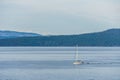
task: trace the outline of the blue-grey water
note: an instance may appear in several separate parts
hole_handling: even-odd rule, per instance
[[[81,65],[73,65],[73,63],[75,59],[75,47],[0,47],[0,80],[120,80],[120,47],[79,47],[79,59],[85,62]]]

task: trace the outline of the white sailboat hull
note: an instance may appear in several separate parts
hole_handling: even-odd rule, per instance
[[[84,63],[81,61],[76,61],[72,64],[79,65]]]

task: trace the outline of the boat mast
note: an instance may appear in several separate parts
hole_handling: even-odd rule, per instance
[[[72,63],[76,65],[82,64],[84,63],[80,60],[79,59],[78,49],[78,45],[76,45],[76,49],[75,58],[75,62]]]
[[[78,53],[78,45],[76,45],[76,52],[75,61],[78,61],[78,56],[79,58]]]

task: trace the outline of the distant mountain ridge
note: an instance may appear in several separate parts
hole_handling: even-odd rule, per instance
[[[0,31],[0,39],[12,38],[21,37],[29,37],[42,36],[40,34],[32,33],[23,32],[11,31]]]
[[[76,44],[80,46],[120,46],[120,29],[110,29],[105,31],[99,32],[91,33],[76,35],[63,35],[53,36],[55,35],[49,36],[34,36],[30,37],[32,36],[22,37],[13,38],[5,39],[0,39],[0,46],[75,46]]]

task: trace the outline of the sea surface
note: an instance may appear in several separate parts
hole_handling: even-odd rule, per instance
[[[74,65],[73,63],[75,60],[75,56],[76,48],[74,47],[0,47],[0,80],[120,80],[120,47],[79,47],[79,59],[83,61],[84,63],[85,64],[78,65]]]

